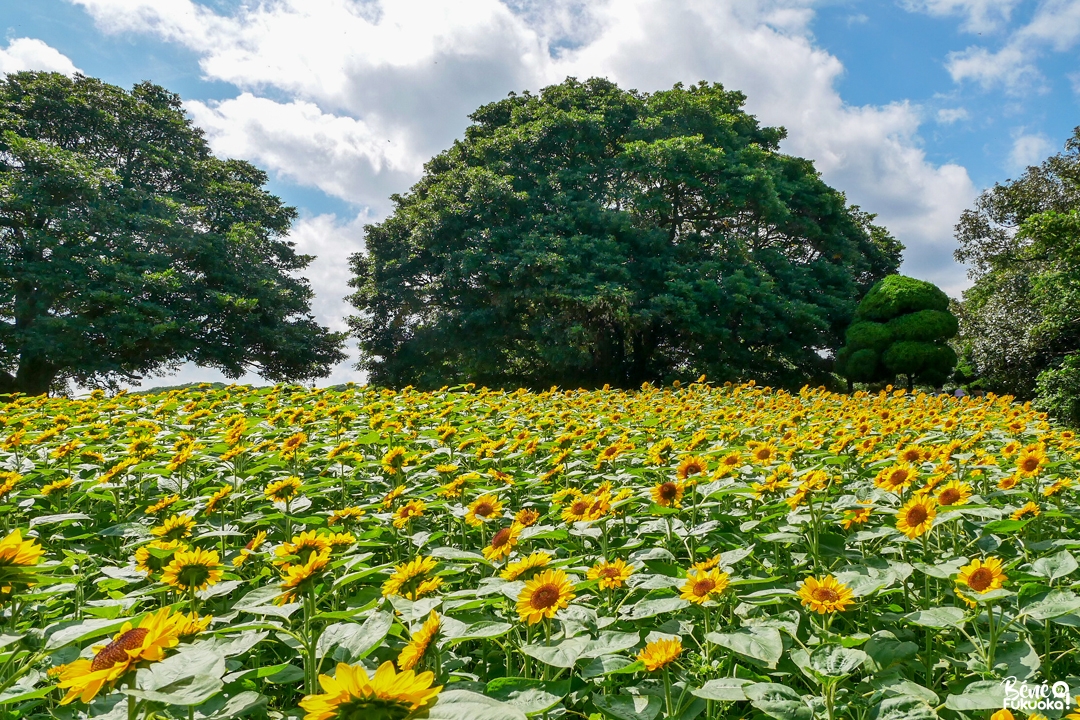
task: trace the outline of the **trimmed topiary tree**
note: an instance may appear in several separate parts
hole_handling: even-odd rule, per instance
[[[879,382],[892,380],[898,375],[905,376],[909,391],[915,383],[937,385],[944,383],[956,365],[957,355],[945,342],[955,336],[958,330],[958,320],[949,310],[949,297],[932,283],[900,275],[891,275],[876,283],[858,305],[854,321],[846,332],[846,344],[836,355],[836,370],[851,382]]]

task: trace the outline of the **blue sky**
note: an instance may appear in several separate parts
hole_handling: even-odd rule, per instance
[[[1080,120],[1080,2],[1074,0],[456,0],[445,2],[406,0],[0,0],[0,73],[23,69],[76,70],[122,86],[149,79],[178,93],[218,154],[248,159],[271,173],[273,190],[302,211],[292,236],[302,250],[319,256],[309,274],[316,292],[315,314],[325,323],[340,328],[346,313],[347,256],[363,248],[363,224],[386,216],[389,194],[406,190],[419,177],[423,162],[462,134],[470,111],[511,91],[535,90],[568,76],[607,76],[623,86],[649,91],[700,80],[717,81],[747,94],[747,108],[764,123],[789,128],[784,150],[812,159],[827,181],[873,213],[907,245],[904,272],[935,281],[955,296],[967,285],[964,268],[952,262],[952,226],[981,190],[1058,151]],[[178,379],[213,377],[208,371],[185,367]],[[344,364],[330,380],[356,379],[356,373]]]

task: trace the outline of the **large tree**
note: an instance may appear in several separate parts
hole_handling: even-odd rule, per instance
[[[355,316],[350,321],[364,355],[361,365],[377,383],[435,385],[467,380],[494,385],[632,386],[647,381],[705,373],[716,379],[754,378],[788,386],[822,378],[863,291],[897,267],[902,246],[821,179],[809,161],[778,152],[784,129],[762,127],[742,109],[745,97],[713,83],[649,94],[622,90],[608,80],[568,80],[536,94],[514,95],[476,110],[462,140],[428,162],[423,178],[405,195],[394,195],[395,211],[385,221],[367,227],[366,252],[352,257]]]
[[[210,152],[202,134],[185,116],[178,96],[147,82],[129,92],[89,77],[25,72],[8,75],[0,84],[0,392],[42,393],[70,378],[84,384],[111,383],[174,367],[185,361],[215,367],[234,378],[251,369],[272,380],[299,380],[326,375],[330,365],[343,359],[343,337],[317,324],[310,315],[311,288],[297,273],[311,261],[285,239],[296,212],[263,189],[268,176],[245,161],[216,159]]]
[[[1080,351],[1080,128],[1076,129],[1062,152],[1027,170],[1018,179],[995,185],[980,195],[973,208],[964,212],[956,229],[959,243],[956,259],[968,263],[974,285],[965,293],[961,314],[961,350],[987,388],[1027,398],[1039,396],[1040,374],[1057,371],[1063,364],[1075,368],[1074,355]],[[1064,385],[1047,378],[1047,392],[1060,397]]]

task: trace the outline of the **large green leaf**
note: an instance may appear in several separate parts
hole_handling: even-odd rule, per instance
[[[601,695],[593,694],[592,699],[593,703],[605,716],[619,720],[654,720],[659,714],[663,706],[663,702],[660,698],[653,696]]]
[[[956,607],[935,607],[930,609],[913,612],[905,616],[908,621],[919,626],[935,628],[945,628],[950,627],[959,628],[963,626],[965,614],[964,610]]]
[[[874,707],[871,716],[871,720],[933,720],[938,717],[933,708],[918,698],[899,696],[884,699]]]
[[[545,712],[557,705],[570,691],[570,680],[565,680],[557,682],[517,677],[506,677],[493,680],[487,684],[485,694],[490,697],[507,703],[516,707],[529,716]]]
[[[747,697],[752,702],[753,706],[767,715],[778,720],[811,720],[813,716],[812,709],[802,697],[794,690],[784,685],[773,683],[756,683],[745,686],[743,690]]]
[[[843,647],[842,645],[829,644],[816,647],[809,655],[809,666],[817,675],[828,678],[843,678],[853,673],[868,657],[866,653],[861,650]]]
[[[443,690],[439,695],[436,702],[425,717],[425,720],[525,720],[526,716],[522,710],[511,705],[475,692],[463,690]]]
[[[548,665],[561,668],[572,668],[592,640],[586,636],[578,636],[563,640],[558,643],[552,645],[534,644],[526,645],[522,649],[526,654]]]
[[[394,622],[394,615],[385,611],[374,611],[361,623],[335,623],[328,626],[320,636],[317,645],[316,655],[320,658],[332,654],[335,661],[353,663],[361,659],[381,644]]]
[[[1053,556],[1036,559],[1032,564],[1032,571],[1036,574],[1045,577],[1051,581],[1065,577],[1077,570],[1078,566],[1077,561],[1068,550],[1063,550]]]
[[[707,700],[724,701],[742,701],[748,699],[744,691],[745,686],[753,683],[753,681],[745,678],[730,677],[710,680],[700,688],[691,691],[693,695]]]
[[[750,627],[741,629],[731,633],[720,633],[712,632],[706,635],[707,640],[753,660],[764,664],[770,668],[774,668],[779,660],[783,653],[783,640],[778,630],[768,627]]]

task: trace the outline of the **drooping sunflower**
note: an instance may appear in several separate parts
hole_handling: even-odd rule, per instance
[[[662,669],[673,662],[681,655],[683,649],[680,638],[673,639],[661,638],[647,644],[638,654],[637,659],[644,663],[647,670],[651,672]]]
[[[400,472],[406,462],[406,450],[402,447],[393,447],[385,453],[380,463],[384,471],[389,475],[395,475]]]
[[[329,517],[327,521],[329,525],[335,525],[340,523],[345,524],[357,521],[367,513],[358,506],[349,506],[338,510],[334,510]]]
[[[176,551],[182,549],[187,549],[187,545],[178,540],[156,540],[136,549],[134,557],[137,570],[144,573],[148,576],[160,571],[170,563]]]
[[[432,610],[420,629],[413,633],[409,642],[399,655],[397,663],[400,670],[412,670],[421,662],[428,648],[440,629],[441,621],[436,611]]]
[[[328,548],[320,552],[314,550],[310,553],[306,562],[290,565],[285,568],[280,586],[283,592],[279,599],[282,603],[291,602],[314,584],[318,583],[329,564],[330,558],[330,551]]]
[[[216,491],[208,498],[204,512],[208,514],[214,512],[218,505],[232,493],[233,485],[227,484]]]
[[[267,535],[266,531],[259,531],[245,546],[236,557],[233,558],[232,563],[234,567],[240,567],[253,553],[258,551],[262,544],[266,541]]]
[[[695,456],[686,456],[678,465],[676,471],[676,475],[679,481],[685,481],[688,477],[705,474],[707,472],[708,464],[707,460],[701,457]]]
[[[484,494],[479,497],[470,504],[465,517],[466,522],[471,526],[478,527],[489,521],[501,518],[503,514],[503,505],[496,495],[489,494]]]
[[[649,492],[654,503],[663,507],[681,507],[681,501],[685,492],[685,487],[683,483],[672,481],[668,481],[654,485]]]
[[[808,607],[812,612],[823,614],[845,611],[853,602],[853,594],[851,589],[831,575],[819,579],[813,576],[807,577],[801,584],[797,594],[800,598],[803,605]]]
[[[435,557],[418,557],[408,562],[397,565],[391,575],[384,583],[382,587],[382,593],[383,597],[396,596],[401,596],[414,601],[436,591],[442,585],[442,578],[432,575],[438,563]]]
[[[40,491],[43,496],[48,497],[55,493],[59,493],[68,488],[74,483],[73,478],[69,477],[66,477],[50,482],[43,486]]]
[[[166,650],[177,645],[180,637],[180,629],[185,623],[185,616],[166,607],[155,613],[146,615],[136,628],[126,622],[111,642],[98,650],[92,659],[81,658],[63,667],[57,687],[69,691],[59,703],[64,706],[78,699],[84,703],[89,703],[107,683],[111,687],[139,662],[158,662],[164,659]]]
[[[680,597],[694,604],[702,604],[716,596],[722,595],[729,585],[729,576],[717,568],[709,570],[692,570],[688,572],[686,581],[680,588]]]
[[[973,489],[971,485],[962,481],[954,479],[942,486],[938,491],[936,496],[936,500],[939,506],[965,505],[973,494]]]
[[[1002,563],[1000,559],[995,557],[988,557],[985,561],[976,559],[961,568],[957,578],[957,584],[965,591],[969,590],[981,594],[1001,588],[1007,579],[1002,569]]]
[[[416,674],[411,670],[396,672],[392,662],[386,660],[370,678],[364,667],[338,663],[335,677],[320,674],[319,683],[325,693],[305,696],[298,704],[306,711],[305,720],[410,720],[426,710],[433,703],[443,686],[431,687],[435,677],[430,671]]]
[[[496,562],[509,556],[517,544],[521,532],[523,528],[515,522],[509,526],[501,529],[494,534],[489,544],[483,548],[482,552],[485,558],[492,562]]]
[[[184,592],[201,590],[220,581],[223,574],[219,556],[216,550],[209,551],[201,549],[186,550],[177,550],[168,566],[164,568],[161,581]]]
[[[1032,501],[1029,501],[1028,503],[1014,511],[1010,515],[1011,520],[1020,520],[1029,515],[1036,517],[1041,514],[1041,509],[1039,505]]]
[[[527,582],[518,597],[517,608],[520,619],[530,625],[535,624],[546,618],[553,618],[560,609],[568,607],[570,601],[575,597],[574,588],[565,572],[560,569],[554,570],[549,569],[542,572]]]
[[[1060,493],[1073,484],[1072,480],[1068,478],[1061,478],[1042,490],[1043,497],[1051,497]]]
[[[599,581],[599,589],[604,590],[621,588],[634,572],[633,566],[620,559],[616,559],[610,562],[602,560],[591,567],[587,572],[586,578]]]
[[[552,556],[545,552],[539,551],[533,553],[526,557],[509,563],[500,574],[501,578],[508,581],[514,581],[519,579],[531,572],[547,566],[552,561]]]
[[[916,496],[903,505],[897,512],[896,529],[911,539],[918,538],[930,530],[936,517],[937,511],[937,502],[933,497]]]
[[[335,551],[341,548],[350,546],[356,543],[356,538],[352,533],[344,532],[338,533],[331,533],[325,536],[330,548]]]
[[[400,529],[405,528],[412,520],[423,516],[426,510],[426,503],[422,500],[414,499],[408,501],[396,510],[393,517],[392,523],[395,528]]]
[[[276,558],[275,563],[280,564],[286,564],[289,557],[295,557],[306,558],[312,552],[320,553],[330,548],[329,536],[312,531],[303,532],[292,537],[290,541],[283,543],[274,550]]]
[[[302,487],[301,478],[294,476],[290,476],[280,480],[272,482],[265,487],[264,494],[268,499],[277,502],[287,502],[299,494]]]
[[[189,537],[192,533],[195,526],[195,522],[189,515],[184,515],[174,514],[165,520],[161,525],[151,528],[151,533],[156,537],[168,540],[177,540]]]

